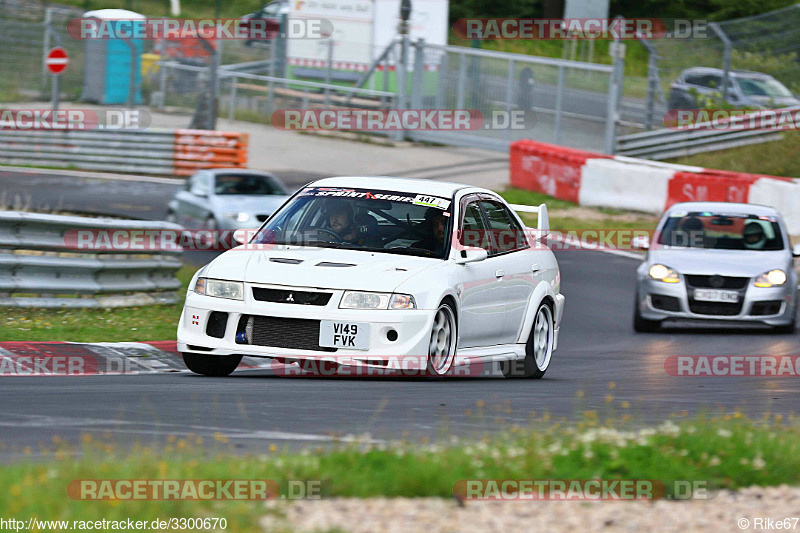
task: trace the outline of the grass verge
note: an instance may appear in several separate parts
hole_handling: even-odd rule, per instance
[[[547,206],[551,229],[564,232],[575,230],[612,230],[631,229],[654,230],[658,222],[658,217],[652,215],[605,208],[585,208],[571,202],[554,198],[542,193],[538,192],[514,188],[509,188],[499,193],[508,203],[537,206],[544,202]],[[536,226],[536,215],[522,214],[522,218],[531,228]]]
[[[676,480],[707,481],[709,488],[732,489],[750,486],[798,485],[800,478],[800,419],[766,415],[756,422],[737,412],[718,416],[672,417],[658,426],[634,429],[625,414],[601,421],[597,411],[586,411],[578,423],[568,426],[550,420],[547,414],[531,420],[528,430],[515,426],[495,437],[474,441],[444,438],[435,445],[409,441],[386,444],[349,443],[329,449],[309,449],[293,453],[272,447],[267,455],[238,456],[228,452],[227,437],[219,433],[210,444],[195,436],[167,437],[167,445],[154,448],[137,446],[121,452],[111,443],[83,435],[82,454],[56,436],[46,452],[47,461],[22,460],[5,466],[0,472],[0,509],[5,517],[36,517],[47,520],[144,520],[198,517],[227,518],[229,532],[259,532],[257,519],[268,512],[260,501],[85,501],[69,499],[65,490],[70,481],[84,479],[252,479],[275,480],[284,495],[290,480],[320,481],[321,497],[452,497],[453,485],[461,479],[650,479],[668,482]]]
[[[800,135],[795,131],[786,131],[781,140],[749,145],[723,150],[698,154],[669,160],[669,162],[718,169],[749,173],[791,177],[800,177],[800,161],[796,155],[800,150]]]

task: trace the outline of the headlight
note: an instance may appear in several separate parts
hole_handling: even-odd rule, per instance
[[[783,285],[787,280],[787,275],[783,270],[777,269],[765,273],[758,276],[754,282],[754,286],[765,288]]]
[[[245,212],[239,212],[235,213],[225,213],[224,216],[230,219],[234,220],[238,222],[246,222],[250,219],[250,215]]]
[[[224,281],[202,278],[198,278],[194,290],[194,292],[208,296],[238,300],[243,300],[243,282]]]
[[[339,308],[343,309],[415,309],[416,305],[413,296],[400,294],[379,293],[369,292],[346,291],[343,296]]]
[[[650,267],[649,272],[650,278],[667,283],[676,283],[680,282],[680,277],[676,271],[662,264],[655,264]]]

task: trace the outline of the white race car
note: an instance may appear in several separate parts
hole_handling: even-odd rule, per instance
[[[546,207],[510,206],[498,195],[486,189],[451,183],[383,177],[341,177],[318,180],[302,188],[269,218],[248,243],[228,251],[198,271],[191,281],[177,333],[178,347],[190,371],[211,376],[225,376],[235,370],[243,356],[270,358],[281,364],[301,364],[308,361],[333,360],[342,367],[399,368],[415,358],[422,362],[421,373],[438,378],[453,373],[458,365],[499,362],[505,376],[541,378],[548,368],[557,343],[565,297],[560,292],[560,270],[552,251],[541,242],[549,229]],[[527,229],[513,210],[538,212],[538,230]]]

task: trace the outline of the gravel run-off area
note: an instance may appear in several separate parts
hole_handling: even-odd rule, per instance
[[[781,486],[764,488],[755,487],[734,491],[720,491],[709,499],[684,501],[662,500],[652,502],[628,501],[468,501],[462,507],[456,499],[422,498],[373,498],[369,499],[337,498],[323,500],[277,501],[269,502],[270,513],[261,520],[264,531],[284,530],[302,532],[340,531],[354,533],[390,532],[394,533],[417,532],[423,529],[427,533],[469,531],[545,531],[549,532],[600,531],[607,533],[623,532],[656,531],[660,533],[754,531],[767,530],[766,519],[781,520],[788,518],[789,530],[800,531],[800,510],[800,487]],[[758,518],[764,520],[759,528]]]

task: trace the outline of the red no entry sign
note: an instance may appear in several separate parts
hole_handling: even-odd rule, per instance
[[[49,51],[45,61],[45,65],[52,74],[61,74],[66,68],[68,64],[68,57],[66,51],[60,47],[55,47]]]

